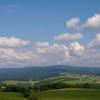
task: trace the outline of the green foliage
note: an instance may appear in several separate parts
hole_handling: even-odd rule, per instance
[[[3,92],[15,92],[20,93],[25,97],[23,98],[27,98],[30,94],[31,92],[31,88],[30,87],[26,87],[13,85],[3,85],[0,87],[0,91]]]
[[[31,92],[29,88],[24,88],[22,91],[22,93],[24,97],[25,98],[29,97],[29,96]]]
[[[86,83],[74,84],[60,83],[51,83],[41,84],[37,83],[36,86],[35,84],[33,90],[36,91],[40,91],[53,90],[57,89],[70,88],[83,88],[96,89],[100,89],[100,84],[96,83]]]
[[[4,91],[5,92],[23,92],[25,89],[26,88],[22,86],[10,85],[5,85],[4,88],[5,86]]]

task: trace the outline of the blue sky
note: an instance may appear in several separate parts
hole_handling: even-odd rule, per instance
[[[37,51],[37,48],[34,47],[37,45],[49,45],[51,46],[50,49],[51,51],[51,47],[53,47],[54,44],[63,45],[67,45],[68,49],[69,48],[68,45],[78,45],[78,42],[81,47],[81,45],[85,48],[87,48],[87,44],[95,45],[100,43],[100,42],[96,36],[99,37],[100,29],[99,24],[97,28],[95,28],[94,24],[92,27],[89,23],[87,24],[89,25],[85,26],[88,21],[88,19],[96,16],[98,18],[97,21],[99,20],[100,16],[100,1],[98,0],[0,0],[0,33],[1,41],[3,38],[3,44],[7,43],[5,42],[6,40],[11,41],[15,39],[17,39],[16,41],[20,41],[18,39],[23,40],[29,41],[32,43],[28,46],[22,47],[12,47],[12,45],[8,46],[7,45],[7,44],[3,46],[2,44],[0,47],[0,49],[8,48],[13,49],[16,51],[23,53],[22,50],[24,47],[25,51],[29,51],[31,47],[35,53],[34,56],[36,53],[37,52],[33,49],[35,48]],[[70,35],[78,33],[85,36],[81,36],[79,37],[83,39],[75,38],[70,41],[69,39],[64,38],[63,42],[62,39],[58,39],[59,38],[59,35],[66,34],[66,33]],[[74,28],[72,27],[69,28],[66,24],[70,19],[74,19],[72,18],[76,18],[80,20],[80,21],[75,23],[75,27]],[[58,58],[56,63],[56,61],[53,63],[46,61],[49,63],[46,65],[59,64],[70,64],[69,62],[68,61],[63,63],[63,62],[60,63]],[[88,62],[90,63],[83,64],[83,66],[90,66],[92,62]],[[40,61],[40,64],[36,64],[33,63],[30,65],[40,65],[42,61]],[[98,66],[98,63],[94,62],[94,65]],[[98,50],[96,49],[97,51],[95,52],[97,56]],[[44,59],[47,56],[43,56],[42,59]],[[22,64],[23,65],[17,64],[20,66],[26,66]],[[57,39],[53,39],[55,38],[53,37],[58,37]],[[74,64],[75,61],[72,62],[74,63],[70,63],[73,64]],[[89,52],[88,50],[84,52]],[[95,23],[96,25],[99,23]],[[95,42],[96,40],[96,43],[93,43]],[[2,59],[1,62],[3,62]],[[76,65],[78,65],[77,62]],[[78,28],[79,30],[76,29]],[[14,37],[13,39],[11,38]],[[96,59],[94,56],[93,57]],[[72,57],[71,60],[73,59]],[[100,62],[100,57],[99,60]],[[3,65],[6,66],[8,65]]]
[[[98,0],[0,0],[0,34],[3,36],[15,36],[20,38],[29,39],[33,41],[34,42],[38,41],[42,41],[51,40],[50,38],[57,34],[65,33],[68,30],[68,32],[72,31],[70,30],[67,29],[65,24],[67,19],[71,18],[72,17],[78,17],[81,19],[81,23],[85,21],[87,18],[92,16],[97,13],[100,13],[100,1]],[[91,36],[90,34],[90,36],[89,39]]]

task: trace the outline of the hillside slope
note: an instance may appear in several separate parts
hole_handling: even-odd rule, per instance
[[[70,66],[66,65],[55,65],[55,66],[35,67],[30,67],[18,68],[14,68],[0,69],[0,81],[9,80],[27,80],[31,79],[36,80],[46,79],[52,77],[61,75],[63,73],[74,73],[83,74],[87,74],[100,75],[100,68],[83,67]]]

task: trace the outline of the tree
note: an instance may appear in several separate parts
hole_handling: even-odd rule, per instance
[[[29,97],[29,96],[31,92],[29,88],[24,88],[22,91],[22,93],[25,98]]]

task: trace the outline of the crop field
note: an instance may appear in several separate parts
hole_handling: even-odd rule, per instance
[[[54,90],[48,91],[37,93],[36,92],[37,96],[41,99],[39,100],[100,100],[100,90],[98,89],[99,90],[95,89],[61,89],[59,90]]]
[[[24,98],[23,97],[21,94],[9,92],[0,92],[0,100],[27,100]]]

